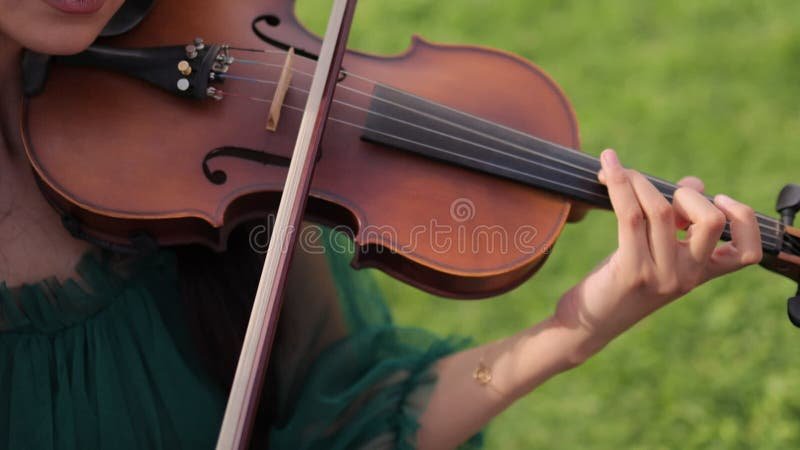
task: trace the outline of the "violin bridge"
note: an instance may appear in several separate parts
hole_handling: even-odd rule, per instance
[[[287,52],[285,61],[275,91],[268,114],[266,129],[269,131],[275,132],[277,128],[286,93],[287,93],[292,77],[292,64],[295,52],[291,46]]]

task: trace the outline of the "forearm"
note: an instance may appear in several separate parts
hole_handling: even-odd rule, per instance
[[[762,256],[760,226],[752,209],[725,196],[717,196],[712,203],[694,188],[681,187],[675,191],[671,202],[643,175],[622,167],[613,151],[607,150],[601,156],[602,171],[597,176],[607,187],[611,203],[618,220],[618,248],[592,272],[562,298],[554,316],[529,329],[503,340],[458,353],[441,360],[436,367],[439,378],[426,410],[420,419],[419,444],[423,449],[449,449],[457,446],[483,427],[490,419],[517,399],[556,374],[576,366],[605,346],[609,341],[655,311],[706,281],[758,262]],[[717,245],[720,235],[729,224],[732,240],[721,246]],[[485,367],[483,382],[473,375],[478,367]],[[678,240],[677,229],[687,229],[687,238]],[[697,183],[683,180],[685,186]]]
[[[418,434],[419,449],[449,449],[455,447],[480,430],[486,423],[520,397],[526,394],[550,378],[581,363],[588,355],[586,348],[597,349],[602,346],[595,343],[590,336],[579,327],[571,327],[553,316],[538,324],[502,340],[459,352],[442,359],[435,367],[438,377],[438,381],[420,421],[421,428]],[[483,383],[476,378],[475,374],[478,367],[483,367]]]

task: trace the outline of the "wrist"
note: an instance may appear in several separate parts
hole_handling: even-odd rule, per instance
[[[608,338],[597,332],[570,321],[566,322],[556,313],[548,319],[561,345],[561,364],[565,370],[571,369],[581,365],[586,361],[605,347],[610,342],[611,338]]]
[[[489,355],[488,360],[494,372],[494,380],[503,392],[513,399],[523,396],[551,377],[579,366],[593,354],[600,350],[605,344],[602,340],[598,340],[583,329],[566,325],[554,314],[535,325],[505,340],[498,342]]]
[[[548,319],[561,337],[564,343],[563,355],[565,363],[573,367],[580,365],[607,345],[619,333],[608,330],[595,320],[589,320],[582,316],[586,313],[580,305],[585,305],[579,295],[584,290],[573,288],[562,297],[557,306],[555,313]]]

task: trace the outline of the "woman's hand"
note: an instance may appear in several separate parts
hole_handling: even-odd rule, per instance
[[[612,339],[646,316],[708,280],[760,261],[762,256],[759,226],[752,208],[719,194],[712,203],[700,193],[703,184],[696,179],[685,179],[675,193],[672,205],[641,173],[621,167],[614,150],[605,150],[601,156],[602,169],[598,176],[608,189],[612,205],[618,220],[618,249],[583,280],[566,294],[559,303],[555,318],[561,325],[584,332],[587,341],[573,358],[577,364],[595,353]],[[722,245],[717,245],[727,220],[730,224],[732,241]],[[678,239],[678,229],[687,229],[686,239]]]
[[[698,179],[683,179],[671,205],[642,174],[622,168],[613,151],[606,151],[601,155],[602,170],[598,177],[608,188],[612,205],[618,219],[618,249],[562,298],[554,315],[531,327],[507,338],[453,354],[440,360],[436,366],[438,381],[420,421],[419,448],[453,448],[485,425],[487,421],[517,399],[558,373],[571,369],[599,350],[615,337],[649,314],[708,280],[761,260],[761,247],[759,227],[752,209],[724,196],[716,196],[713,204],[701,194],[702,184]],[[718,244],[727,220],[730,224],[733,241],[722,245]],[[686,229],[686,239],[678,239],[678,229]]]

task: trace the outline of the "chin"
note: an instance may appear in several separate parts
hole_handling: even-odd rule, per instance
[[[31,37],[22,43],[24,47],[37,52],[52,55],[66,55],[79,53],[89,47],[98,35],[100,30],[80,30],[83,32],[79,34],[72,31],[61,33],[57,30],[48,30],[48,32]]]
[[[61,13],[40,0],[0,0],[0,33],[26,48],[43,54],[60,55],[79,53],[84,50],[93,42],[116,11],[122,4],[124,0],[107,0],[97,12],[85,15]]]

